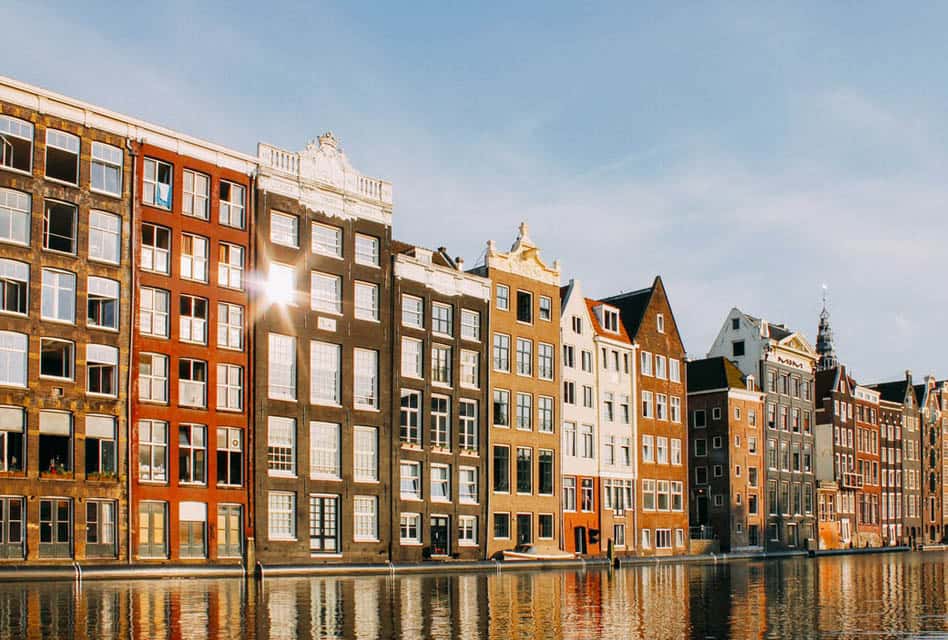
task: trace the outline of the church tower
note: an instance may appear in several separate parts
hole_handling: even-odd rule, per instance
[[[819,359],[817,365],[817,370],[827,370],[832,369],[838,366],[838,360],[835,351],[833,339],[833,332],[829,320],[829,314],[826,304],[826,288],[824,284],[823,293],[823,306],[820,315],[816,345],[816,350],[819,355]]]

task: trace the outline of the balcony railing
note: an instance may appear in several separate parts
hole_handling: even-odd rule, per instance
[[[689,527],[689,535],[691,540],[713,540],[717,538],[717,535],[713,527],[709,525],[702,525],[698,526]]]

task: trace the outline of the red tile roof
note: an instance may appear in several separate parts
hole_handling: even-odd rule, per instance
[[[618,324],[618,333],[607,331],[601,326],[594,310],[599,305],[604,304],[615,309],[618,314],[618,309],[613,305],[589,298],[585,298],[585,300],[592,327],[597,335],[626,343],[631,345],[632,342],[621,319]]]

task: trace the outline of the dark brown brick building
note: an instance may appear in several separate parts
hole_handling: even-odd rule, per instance
[[[254,326],[255,528],[257,557],[262,564],[326,562],[386,562],[389,556],[391,512],[391,341],[391,184],[356,173],[330,132],[297,154],[260,144],[257,201]]]

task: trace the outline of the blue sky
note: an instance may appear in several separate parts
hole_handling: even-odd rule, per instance
[[[942,247],[948,236],[948,85],[944,81],[946,4],[798,3],[783,7],[748,4],[623,3],[580,6],[576,3],[424,3],[266,4],[168,2],[160,6],[93,3],[8,2],[0,6],[0,22],[30,26],[6,31],[0,43],[0,73],[251,153],[259,140],[294,149],[331,128],[358,170],[393,181],[395,237],[427,246],[445,245],[472,264],[491,237],[506,247],[524,218],[547,259],[561,259],[565,279],[577,277],[594,297],[639,288],[663,275],[690,356],[703,357],[732,305],[815,335],[822,283],[828,283],[839,354],[863,382],[899,377],[905,369],[948,377],[948,264]]]

